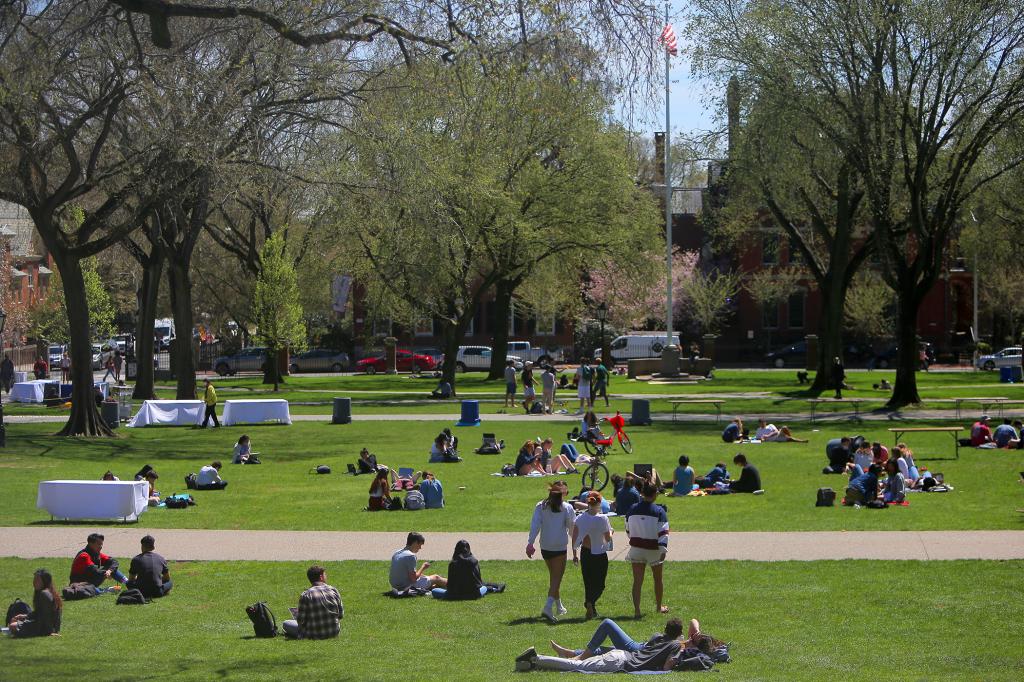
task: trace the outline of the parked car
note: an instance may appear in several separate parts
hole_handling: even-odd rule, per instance
[[[527,341],[508,341],[507,354],[537,363],[559,362],[563,362],[563,354],[560,348],[551,350],[539,347],[534,347]]]
[[[869,368],[886,369],[896,364],[898,355],[898,346],[893,345],[878,353],[874,357],[869,363]],[[919,352],[923,350],[926,357],[925,368],[935,362],[935,352],[931,343],[927,342],[919,342]]]
[[[101,344],[91,344],[92,358],[92,369],[95,371],[104,369],[104,359]]]
[[[651,358],[661,357],[666,338],[666,332],[655,332],[632,334],[620,336],[611,341],[609,348],[612,362],[623,362],[630,359]],[[595,348],[592,357],[596,358],[602,356],[602,348]],[[672,336],[673,342],[676,346],[680,346],[680,340],[677,334]],[[608,361],[607,357],[602,359]]]
[[[460,372],[471,371],[484,371],[489,370],[492,356],[492,348],[485,346],[460,346],[456,358],[456,371]],[[518,370],[522,369],[524,365],[522,358],[514,355],[507,355],[506,358],[514,362],[514,367]]]
[[[248,347],[233,355],[222,356],[215,358],[213,366],[219,376],[233,375],[240,371],[261,371],[266,359],[266,347]]]
[[[417,354],[405,349],[396,349],[396,370],[401,371],[410,371],[416,373],[423,371],[432,371],[436,365],[435,361],[429,355]],[[381,373],[387,370],[386,358],[384,354],[373,357],[363,358],[357,362],[355,367],[356,371],[372,374]]]
[[[806,341],[799,341],[764,355],[766,363],[777,368],[782,368],[788,366],[803,366],[806,362],[807,352]]]
[[[65,350],[65,345],[51,345],[48,347],[47,360],[48,364],[51,369],[51,371],[55,369],[59,370],[61,358]]]
[[[350,367],[350,360],[348,354],[334,349],[322,349],[316,348],[292,357],[289,369],[291,373],[320,371],[341,372]]]
[[[998,367],[1013,366],[1021,366],[1022,347],[1017,346],[1002,349],[996,353],[977,357],[977,368],[991,371]]]

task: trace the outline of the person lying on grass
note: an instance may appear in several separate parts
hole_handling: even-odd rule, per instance
[[[613,649],[629,651],[638,651],[646,645],[662,641],[669,636],[669,631],[676,632],[672,624],[680,619],[672,619],[666,624],[665,633],[657,633],[644,643],[638,642],[629,637],[613,619],[604,619],[584,649],[571,649],[560,645],[553,640],[549,643],[559,657],[568,659],[585,660]],[[701,631],[699,621],[691,618],[685,640],[681,637],[681,622],[679,627],[681,648],[695,648],[707,654],[725,643]],[[606,639],[611,641],[611,647],[603,646]]]
[[[595,672],[609,673],[616,672],[666,671],[673,669],[677,662],[677,657],[682,649],[681,637],[683,630],[683,623],[675,617],[666,623],[665,632],[635,650],[613,649],[601,654],[591,656],[585,659],[541,656],[532,647],[516,658],[516,670],[525,671],[537,669],[546,670]]]
[[[788,426],[784,425],[781,429],[772,424],[767,422],[762,416],[759,420],[759,426],[755,433],[755,438],[763,442],[790,442],[807,443],[808,441],[804,439],[799,439],[794,436]]]

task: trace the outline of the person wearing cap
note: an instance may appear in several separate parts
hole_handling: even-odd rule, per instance
[[[550,622],[556,622],[557,618],[554,611],[557,606],[558,615],[564,615],[567,611],[560,598],[560,587],[567,561],[567,549],[569,542],[569,536],[574,527],[575,513],[571,505],[564,500],[569,493],[565,481],[556,481],[548,486],[548,497],[536,504],[533,513],[526,552],[529,559],[537,552],[534,543],[539,534],[541,554],[546,564],[549,574],[549,587],[546,603],[541,612],[542,616]]]
[[[172,588],[172,584],[166,560],[159,554],[155,552],[155,539],[150,535],[146,535],[141,540],[141,553],[135,556],[130,563],[128,582],[126,586],[131,589],[138,589],[146,598],[151,599],[159,598],[168,594]]]
[[[597,491],[590,491],[586,498],[587,510],[576,518],[572,533],[573,563],[580,565],[585,591],[584,604],[588,620],[597,616],[596,603],[604,591],[608,570],[608,562],[607,551],[612,540],[612,529],[607,516],[602,513],[602,494]]]
[[[992,434],[989,425],[990,417],[987,415],[982,415],[979,420],[972,425],[970,438],[972,447],[978,447],[987,443],[992,442]]]

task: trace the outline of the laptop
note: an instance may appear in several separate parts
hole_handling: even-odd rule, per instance
[[[410,467],[400,467],[398,470],[398,478],[405,479],[411,479],[414,473],[414,469]]]
[[[653,472],[653,464],[642,464],[634,463],[633,470],[634,474],[643,478],[649,478]]]

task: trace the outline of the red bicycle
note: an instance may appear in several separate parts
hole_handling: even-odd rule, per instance
[[[600,422],[606,422],[612,426],[614,430],[613,434],[599,438],[589,433],[578,434],[573,439],[573,434],[569,434],[570,438],[578,442],[582,442],[588,454],[592,456],[604,457],[614,445],[616,441],[627,455],[633,452],[631,441],[624,430],[625,420],[621,413],[617,411],[615,416],[601,419]]]

